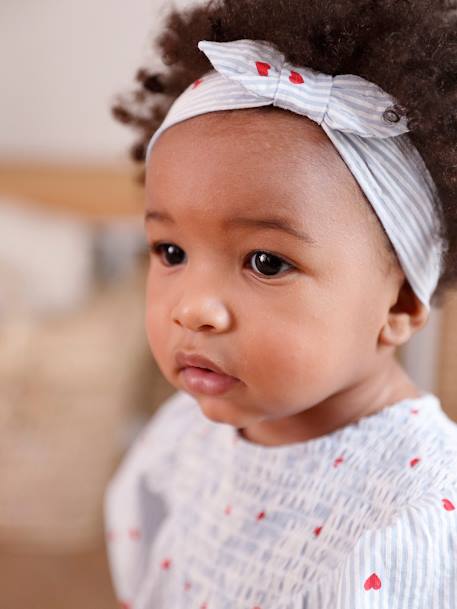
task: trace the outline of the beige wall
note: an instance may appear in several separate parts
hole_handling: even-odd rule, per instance
[[[174,2],[162,0],[0,0],[0,68],[2,93],[0,119],[0,158],[67,160],[105,160],[123,158],[132,136],[126,128],[111,119],[109,112],[110,101],[114,93],[129,87],[136,70],[149,54],[149,36],[158,30],[163,12],[173,4],[178,6],[192,4],[189,0]]]

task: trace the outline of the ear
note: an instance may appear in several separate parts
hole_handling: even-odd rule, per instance
[[[391,307],[387,315],[387,319],[379,334],[379,344],[397,347],[407,342],[413,334],[420,330],[427,322],[429,315],[426,307],[418,298],[410,286],[409,282],[405,279],[399,290],[397,301]]]

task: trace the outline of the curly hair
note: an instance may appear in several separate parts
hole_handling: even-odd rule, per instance
[[[457,13],[455,0],[208,0],[203,4],[178,11],[174,6],[165,17],[163,29],[153,40],[154,51],[159,54],[165,67],[159,72],[143,67],[138,70],[132,90],[117,96],[111,109],[116,119],[134,128],[139,136],[130,150],[131,159],[144,164],[147,143],[166,115],[173,101],[194,81],[213,68],[208,59],[196,46],[201,39],[222,42],[243,39],[264,40],[274,44],[285,56],[288,62],[332,75],[355,74],[375,83],[397,100],[396,111],[406,116],[410,137],[422,157],[436,184],[439,196],[435,205],[445,249],[443,256],[443,269],[431,303],[441,307],[444,291],[457,288]],[[144,183],[144,165],[137,178]]]

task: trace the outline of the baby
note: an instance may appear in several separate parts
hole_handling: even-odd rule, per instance
[[[146,296],[146,330],[150,348],[164,376],[178,391],[161,406],[126,455],[105,492],[105,514],[109,559],[116,594],[125,609],[457,609],[457,426],[444,414],[438,397],[417,387],[396,359],[396,350],[426,324],[431,305],[456,279],[456,213],[449,205],[456,192],[456,79],[449,76],[446,60],[456,62],[456,17],[446,16],[441,2],[338,2],[328,6],[317,3],[227,0],[180,12],[173,9],[159,43],[167,63],[177,66],[167,76],[138,72],[143,88],[132,109],[121,103],[115,116],[144,129],[144,138],[132,151],[136,160],[145,161],[145,225],[151,253]],[[444,112],[453,113],[446,135],[424,137],[437,131]],[[151,105],[147,93],[173,96],[173,105]],[[421,101],[412,96],[425,74],[429,79]],[[441,165],[447,151],[454,173]],[[436,46],[435,57],[426,51],[426,41]],[[379,86],[388,83],[396,98]]]

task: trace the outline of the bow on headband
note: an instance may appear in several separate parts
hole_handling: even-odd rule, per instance
[[[258,96],[269,100],[272,105],[307,116],[320,125],[324,123],[332,129],[356,134],[362,137],[388,138],[409,131],[405,117],[399,117],[390,110],[396,102],[378,86],[355,75],[342,75],[332,76],[304,67],[297,67],[284,61],[285,56],[270,45],[262,41],[240,40],[224,43],[202,41],[198,42],[198,48],[205,53],[216,70],[224,76],[239,83],[248,91]],[[386,111],[391,113],[394,123],[383,117]]]

